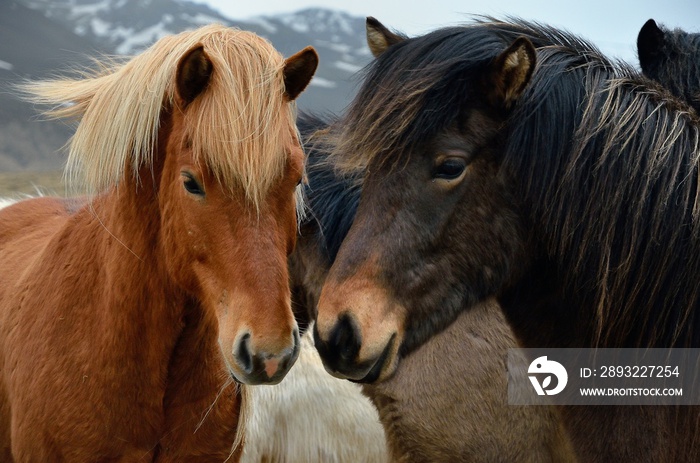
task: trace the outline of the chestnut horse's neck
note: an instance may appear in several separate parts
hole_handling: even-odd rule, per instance
[[[126,281],[105,297],[112,297],[117,305],[121,305],[119,301],[131,300],[134,304],[152,307],[151,317],[181,318],[187,299],[185,295],[169,278],[161,247],[161,216],[159,204],[159,190],[165,157],[165,148],[170,131],[169,118],[162,118],[157,150],[151,167],[142,167],[136,176],[128,167],[123,181],[116,187],[93,199],[83,212],[88,215],[95,233],[94,238],[99,241],[103,271],[117,281]],[[143,316],[142,310],[136,310],[137,316]]]
[[[94,296],[103,298],[97,305],[104,308],[97,323],[109,328],[94,333],[96,344],[113,346],[113,363],[123,365],[126,384],[120,387],[129,390],[137,377],[141,391],[153,391],[149,401],[162,405],[165,432],[159,441],[160,446],[185,448],[197,428],[197,436],[206,435],[211,449],[230,449],[234,441],[240,409],[240,391],[227,374],[217,343],[217,321],[214,314],[208,313],[171,278],[163,253],[160,202],[164,201],[159,192],[164,163],[169,124],[162,124],[157,153],[151,167],[141,169],[137,178],[129,171],[119,186],[95,198],[74,216],[73,223],[88,230],[84,233],[86,246],[91,254],[86,270],[100,273],[98,287],[105,288]]]

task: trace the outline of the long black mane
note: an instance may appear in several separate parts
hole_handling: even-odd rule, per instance
[[[698,188],[699,124],[696,116],[667,100],[665,91],[626,64],[609,60],[589,43],[566,32],[535,23],[512,19],[507,23],[486,19],[469,26],[446,28],[394,45],[368,70],[364,84],[346,117],[336,153],[338,166],[350,170],[368,165],[373,159],[392,162],[415,145],[451,127],[463,118],[465,103],[476,99],[468,82],[478,82],[493,59],[519,36],[527,36],[537,49],[537,65],[533,79],[501,128],[501,167],[511,179],[524,216],[533,230],[531,238],[561,280],[563,301],[594,314],[597,342],[606,345],[700,346],[699,331],[693,329],[700,300],[697,281],[700,274],[700,192]],[[362,145],[361,153],[351,148]]]
[[[310,231],[317,234],[317,241],[329,265],[334,261],[340,247],[352,224],[358,206],[360,194],[360,186],[356,175],[346,176],[340,175],[329,161],[328,157],[334,146],[334,137],[336,118],[332,116],[323,116],[302,112],[298,118],[297,123],[307,155],[306,168],[306,181],[304,192],[307,214],[300,226],[302,233]]]

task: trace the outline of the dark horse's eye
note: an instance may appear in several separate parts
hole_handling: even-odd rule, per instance
[[[190,172],[181,172],[184,179],[183,183],[184,187],[189,193],[200,196],[204,196],[205,194],[203,187],[199,183]]]
[[[443,159],[439,164],[434,167],[432,175],[435,179],[453,180],[459,178],[464,171],[467,165],[466,161],[463,158],[451,157]]]

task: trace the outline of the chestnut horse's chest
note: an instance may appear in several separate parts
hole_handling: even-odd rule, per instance
[[[230,455],[236,435],[240,396],[234,383],[222,381],[223,374],[213,375],[206,369],[221,361],[215,344],[192,351],[186,359],[177,344],[171,347],[170,358],[149,366],[127,346],[111,346],[75,336],[71,342],[62,342],[58,334],[70,333],[71,329],[59,328],[43,339],[35,334],[26,337],[26,342],[17,347],[17,336],[7,337],[13,345],[4,352],[7,360],[3,399],[11,398],[11,414],[2,417],[14,433],[12,445],[16,457],[28,461],[87,461],[117,459],[152,461],[185,459],[194,455],[210,456],[199,461],[222,461]],[[124,354],[120,359],[100,360],[100,352],[119,348]],[[136,345],[152,357],[155,349],[145,339]],[[28,328],[16,333],[33,333]],[[61,321],[70,324],[70,316]]]
[[[45,227],[45,231],[17,233],[0,246],[0,267],[5,277],[0,284],[0,430],[0,456],[13,454],[18,461],[91,461],[123,460],[156,461],[158,455],[177,455],[182,458],[197,454],[212,456],[213,461],[223,461],[231,452],[238,420],[239,394],[232,384],[225,386],[224,371],[213,323],[191,316],[188,324],[173,306],[179,305],[170,297],[167,305],[155,301],[167,299],[155,290],[133,287],[120,296],[111,298],[108,294],[123,290],[124,279],[113,279],[95,256],[99,247],[63,245],[56,227]],[[145,284],[150,277],[135,274],[133,279]],[[152,296],[152,301],[136,299],[138,294]]]

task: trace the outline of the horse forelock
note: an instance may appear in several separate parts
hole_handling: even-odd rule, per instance
[[[358,95],[351,105],[342,125],[333,154],[336,165],[341,171],[350,172],[366,168],[372,161],[402,163],[397,154],[410,152],[418,143],[429,139],[460,119],[464,103],[475,89],[468,88],[468,82],[485,69],[492,60],[518,37],[523,36],[531,40],[537,48],[557,50],[571,57],[580,65],[590,61],[603,60],[602,56],[592,44],[569,33],[547,26],[514,18],[507,23],[484,15],[473,24],[440,29],[420,37],[407,39],[391,47],[366,68],[364,82]]]
[[[497,37],[480,34],[474,28],[454,27],[435,31],[422,37],[408,39],[391,47],[369,66],[361,89],[342,122],[336,145],[333,151],[334,162],[339,170],[350,174],[364,169],[373,161],[401,164],[401,160],[396,154],[407,153],[419,143],[430,138],[459,118],[462,103],[470,90],[465,83],[465,75],[486,64],[496,55],[502,43]]]
[[[294,123],[294,106],[286,102],[283,74],[284,59],[267,41],[251,33],[235,31],[236,36],[226,36],[219,40],[214,37],[209,42],[204,42],[206,51],[214,63],[214,73],[206,91],[187,108],[186,113],[194,152],[217,176],[222,184],[243,188],[247,196],[254,204],[259,205],[272,184],[280,177],[284,169],[288,153],[298,136]]]
[[[293,106],[285,103],[283,75],[284,59],[266,40],[252,33],[217,25],[212,25],[161,39],[145,51],[124,64],[106,65],[99,73],[85,74],[79,79],[60,79],[25,84],[21,87],[37,103],[54,105],[51,116],[79,118],[80,122],[70,142],[67,171],[71,179],[81,178],[90,192],[98,192],[120,183],[129,165],[134,175],[143,166],[152,166],[154,150],[163,111],[174,108],[176,70],[180,57],[200,43],[213,64],[214,71],[205,91],[184,110],[188,134],[195,156],[214,173],[222,184],[233,188],[243,188],[247,197],[257,205],[275,179],[280,176],[285,164],[284,152],[294,140]]]

